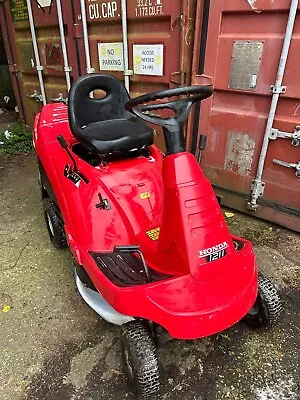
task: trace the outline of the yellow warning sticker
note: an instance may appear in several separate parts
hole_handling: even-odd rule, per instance
[[[160,227],[153,229],[146,232],[147,235],[151,240],[156,241],[159,239],[160,229]]]
[[[150,192],[145,192],[140,194],[140,197],[143,201],[145,199],[149,199],[151,196]]]

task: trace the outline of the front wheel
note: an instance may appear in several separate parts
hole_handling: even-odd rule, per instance
[[[244,318],[243,320],[249,327],[254,328],[267,328],[272,326],[276,324],[280,319],[283,313],[283,309],[281,301],[277,291],[272,282],[267,278],[263,276],[259,276],[258,281],[258,295],[253,307],[249,312]]]
[[[44,212],[45,222],[47,227],[51,242],[52,242],[55,248],[60,249],[68,247],[67,239],[64,230],[57,214],[53,203],[46,198],[44,201]]]
[[[125,371],[132,390],[139,400],[143,400],[158,399],[160,388],[160,381],[158,360],[157,359],[155,346],[150,331],[141,321],[136,320],[128,323],[122,326],[122,353],[125,367]]]

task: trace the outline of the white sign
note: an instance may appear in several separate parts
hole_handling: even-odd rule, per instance
[[[39,5],[42,7],[50,7],[52,0],[38,0]]]
[[[164,47],[163,43],[158,45],[133,45],[134,73],[140,75],[146,75],[163,76],[164,52]]]
[[[136,0],[136,4],[137,6],[135,9],[135,16],[138,17],[147,17],[151,16],[164,15],[162,0]]]
[[[120,12],[118,9],[118,5],[117,1],[113,1],[103,2],[99,4],[95,2],[97,0],[92,0],[92,3],[88,5],[88,13],[91,20],[105,18],[103,19],[110,18],[121,17]],[[91,0],[88,0],[89,4]]]
[[[123,43],[98,43],[99,61],[100,66],[100,70],[107,71],[124,71],[123,47]]]

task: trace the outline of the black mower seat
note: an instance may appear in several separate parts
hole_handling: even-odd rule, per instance
[[[91,74],[80,78],[75,82],[70,92],[68,106],[69,121],[71,130],[76,139],[90,152],[94,154],[105,154],[119,152],[128,152],[134,149],[139,149],[149,146],[153,144],[154,136],[153,130],[140,119],[129,112],[125,111],[125,104],[130,98],[128,92],[120,81],[113,76],[98,74]],[[94,98],[90,97],[90,93],[96,90],[101,90],[105,92],[106,96],[102,98]]]

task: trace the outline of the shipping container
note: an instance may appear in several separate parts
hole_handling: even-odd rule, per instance
[[[160,0],[105,1],[101,0],[11,0],[0,3],[0,18],[17,104],[26,124],[31,127],[35,115],[46,102],[66,101],[69,87],[78,76],[88,73],[99,72],[113,74],[124,81],[132,96],[185,84],[214,84],[214,96],[193,109],[187,128],[187,148],[195,154],[207,176],[212,182],[222,204],[280,224],[300,232],[300,127],[300,69],[298,59],[300,20],[297,0]],[[159,128],[155,127],[157,144],[164,150],[163,136]],[[287,55],[286,69],[278,74],[279,65],[284,66],[283,54]],[[206,148],[199,152],[199,144]]]
[[[299,53],[300,43],[300,18],[298,1],[284,0],[273,1],[267,0],[217,0],[211,1],[205,0],[198,4],[197,22],[194,47],[193,84],[199,81],[198,75],[204,72],[214,81],[214,96],[197,107],[193,118],[194,128],[188,143],[189,149],[199,155],[198,147],[201,135],[207,136],[206,147],[202,153],[201,165],[206,175],[212,182],[222,204],[280,224],[300,232],[300,75]],[[286,54],[286,69],[283,69]]]

